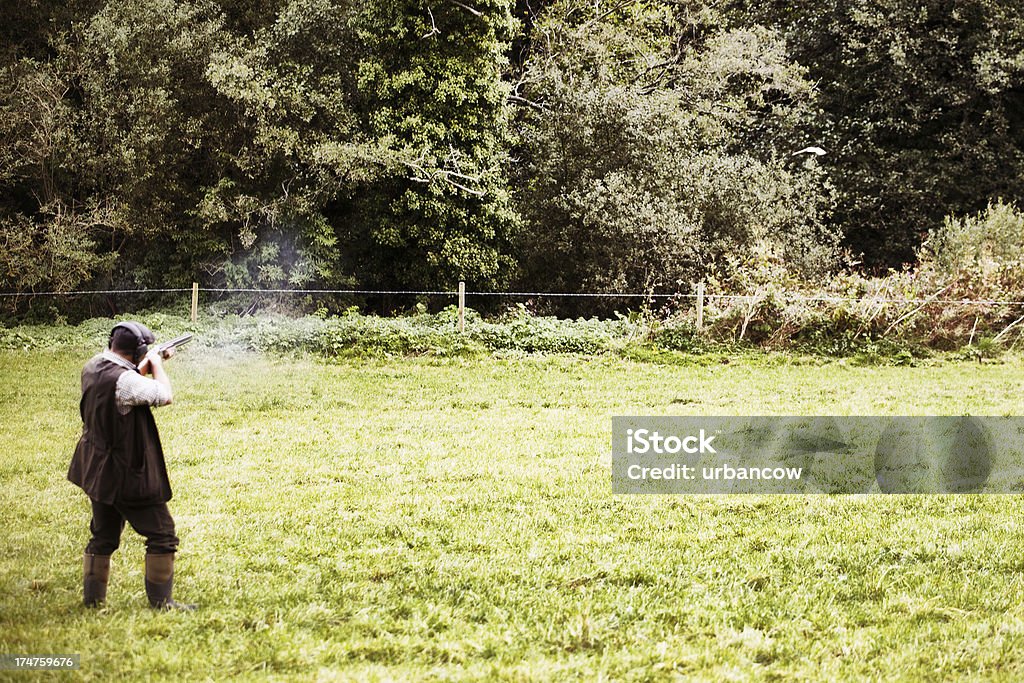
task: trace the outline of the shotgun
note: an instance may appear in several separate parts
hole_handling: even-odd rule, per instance
[[[193,340],[193,334],[186,333],[155,346],[151,350],[157,351],[161,357],[166,358],[166,352],[171,349],[175,349],[188,343]],[[144,375],[152,371],[149,358],[144,358],[138,365],[138,372]]]
[[[167,351],[173,348],[175,349],[189,343],[193,340],[193,335],[190,333],[186,333],[155,346],[155,349],[162,355]]]

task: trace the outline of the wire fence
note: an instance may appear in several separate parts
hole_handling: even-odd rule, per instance
[[[992,341],[997,342],[1016,329],[1018,341],[1024,340],[1024,314],[1014,308],[1024,307],[1024,299],[948,298],[949,285],[926,297],[871,294],[860,296],[824,295],[763,289],[745,294],[707,292],[705,283],[696,283],[692,292],[563,292],[541,291],[472,291],[461,281],[457,289],[367,289],[200,287],[196,281],[191,288],[137,288],[23,292],[0,292],[0,301],[11,301],[14,310],[43,296],[64,298],[98,296],[191,294],[191,321],[197,323],[201,292],[214,296],[213,310],[231,295],[253,295],[253,300],[241,299],[248,315],[266,303],[277,305],[273,297],[302,296],[400,297],[445,297],[457,305],[457,326],[460,334],[466,332],[467,313],[475,297],[481,311],[495,310],[494,306],[484,301],[525,299],[535,310],[559,310],[571,317],[581,314],[579,307],[552,306],[551,301],[566,300],[640,301],[646,307],[658,300],[666,301],[665,314],[674,302],[678,313],[683,311],[697,332],[711,331],[744,340],[748,332],[771,340],[810,335],[838,338],[855,327],[854,340],[863,335],[887,338],[894,330],[913,329],[936,344],[965,339],[969,347],[981,335],[996,333]],[[820,306],[795,306],[799,304],[835,304],[837,315],[823,313]],[[117,315],[125,302],[108,299],[105,303]],[[394,313],[386,297],[378,303],[365,302],[368,309],[385,304]],[[610,313],[606,304],[593,308],[590,313]],[[74,305],[93,307],[93,301]],[[237,300],[227,299],[229,307]]]
[[[752,302],[766,297],[766,293],[734,294],[683,292],[670,293],[608,292],[495,291],[449,290],[321,289],[252,288],[195,287],[191,288],[146,288],[21,292],[0,292],[2,298],[66,297],[100,295],[155,294],[201,292],[224,294],[313,295],[362,296],[442,296],[455,298],[461,295],[468,297],[545,298],[568,298],[672,300],[739,301]],[[803,295],[798,293],[772,292],[771,298],[785,302],[809,302],[842,303],[861,302],[875,304],[915,304],[1024,306],[1024,300],[923,298],[878,296],[851,297],[841,296]]]

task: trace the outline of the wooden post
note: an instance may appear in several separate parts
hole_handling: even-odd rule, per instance
[[[197,282],[192,282],[192,289],[191,312],[191,320],[193,323],[197,322],[198,304],[198,296],[199,286]]]
[[[458,290],[458,321],[459,333],[461,334],[465,332],[465,282],[460,280]]]
[[[696,303],[696,311],[697,317],[696,326],[698,333],[703,330],[704,307],[705,289],[705,282],[701,282],[697,284]]]

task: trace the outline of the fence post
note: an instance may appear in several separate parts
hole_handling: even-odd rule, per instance
[[[697,284],[696,303],[696,314],[697,318],[696,325],[697,331],[700,332],[703,330],[705,287],[704,281]]]
[[[458,323],[459,333],[462,334],[465,332],[465,282],[460,280],[458,290]]]
[[[191,314],[191,320],[193,323],[197,322],[198,304],[198,287],[199,287],[197,282],[193,282],[192,285]]]

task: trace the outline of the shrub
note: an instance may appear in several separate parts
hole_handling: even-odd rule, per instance
[[[1024,214],[1012,204],[1005,203],[1000,199],[978,214],[959,218],[948,216],[940,228],[931,232],[921,255],[923,265],[932,265],[954,274],[961,274],[968,270],[979,271],[984,274],[997,273],[1010,268],[1019,269],[1024,260]]]

